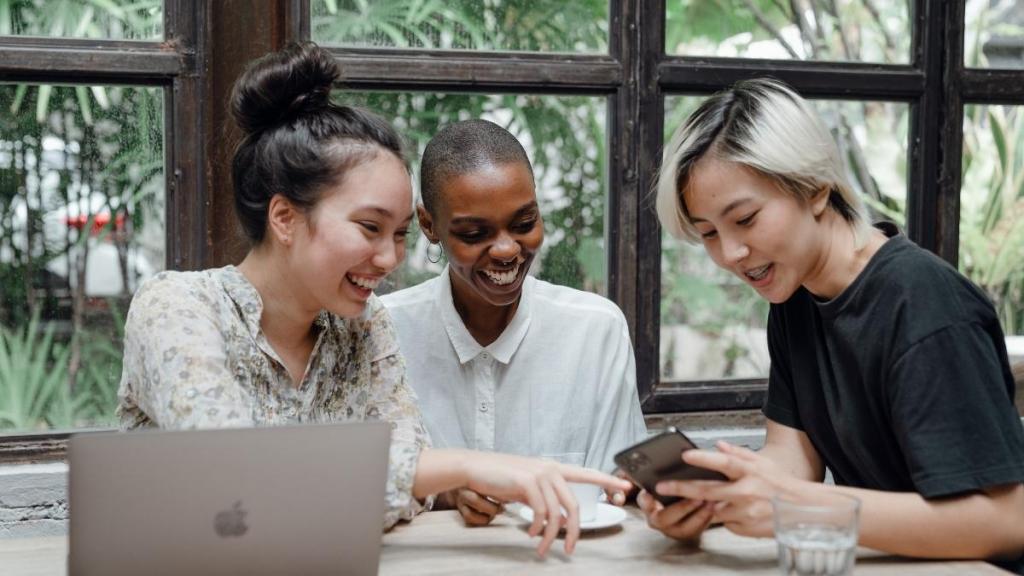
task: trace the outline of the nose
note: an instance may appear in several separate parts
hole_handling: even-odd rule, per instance
[[[371,261],[373,266],[388,273],[395,269],[404,257],[405,246],[403,241],[390,241],[384,240],[378,243]]]
[[[733,236],[721,236],[722,258],[727,264],[734,265],[744,260],[750,254],[750,250],[744,241],[740,238]]]
[[[506,233],[500,233],[490,248],[489,253],[492,258],[506,262],[513,260],[521,253],[521,245],[512,237]]]

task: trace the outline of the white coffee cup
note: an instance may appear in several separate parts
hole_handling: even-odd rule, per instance
[[[597,506],[598,500],[602,491],[601,487],[591,484],[570,482],[569,486],[575,497],[578,503],[580,522],[583,523],[590,522],[596,519],[597,513]]]

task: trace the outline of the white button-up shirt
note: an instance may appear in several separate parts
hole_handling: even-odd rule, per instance
[[[647,435],[636,389],[634,355],[625,320],[617,305],[598,295],[527,278],[515,316],[497,340],[484,348],[471,336],[454,307],[449,273],[447,268],[440,276],[408,289],[381,297],[394,322],[408,369],[408,380],[418,397],[426,426],[436,447],[455,447],[545,457],[611,472],[614,467],[613,455]]]

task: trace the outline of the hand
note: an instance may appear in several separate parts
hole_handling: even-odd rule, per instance
[[[751,450],[721,441],[716,444],[719,451],[691,450],[684,452],[682,457],[687,463],[723,473],[730,481],[706,480],[678,481],[662,481],[655,487],[660,494],[714,502],[714,519],[722,522],[730,531],[747,536],[768,537],[773,534],[771,498],[780,494],[798,498],[807,482],[782,472],[771,460]]]
[[[630,487],[630,482],[598,471],[550,461],[496,453],[473,453],[472,457],[463,460],[464,471],[469,489],[502,502],[517,501],[532,507],[534,519],[528,531],[531,537],[539,535],[543,530],[543,538],[537,549],[541,557],[547,552],[563,524],[566,528],[565,553],[572,554],[579,535],[579,507],[566,482],[577,482],[595,484],[609,491],[626,491]],[[567,517],[562,516],[563,509],[567,512]]]
[[[649,526],[672,538],[694,545],[699,543],[700,536],[710,523],[714,512],[714,503],[701,500],[683,499],[666,507],[646,491],[641,490],[637,498],[637,504],[646,517]]]
[[[467,526],[485,526],[492,522],[497,515],[503,512],[504,506],[485,497],[467,488],[461,488],[454,491],[451,498]]]

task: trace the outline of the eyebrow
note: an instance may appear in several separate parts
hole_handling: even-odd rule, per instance
[[[485,224],[489,221],[484,218],[473,216],[460,216],[452,218],[449,225],[466,224]],[[538,203],[534,200],[524,205],[517,209],[512,218],[513,220],[520,217],[529,212],[539,210]]]
[[[734,201],[729,204],[720,212],[719,217],[721,218],[726,216],[730,212],[744,204],[752,201],[752,198],[746,197]],[[707,222],[706,219],[691,216],[691,221],[695,223],[698,222]]]

